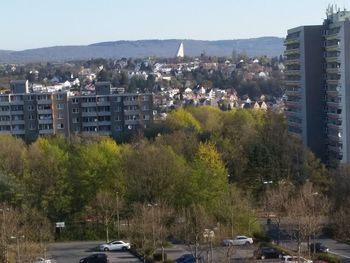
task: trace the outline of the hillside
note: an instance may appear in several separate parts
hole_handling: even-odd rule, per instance
[[[12,63],[40,61],[63,61],[79,59],[100,58],[142,57],[154,56],[159,57],[173,57],[178,47],[179,43],[183,42],[186,56],[199,56],[203,51],[206,55],[219,56],[231,56],[233,49],[237,52],[245,52],[250,56],[258,56],[262,55],[273,56],[278,56],[283,53],[283,38],[273,37],[261,37],[261,38],[230,40],[204,41],[202,40],[181,40],[177,39],[165,40],[148,40],[126,41],[102,42],[84,46],[58,46],[25,50],[21,51],[7,51],[0,50],[0,63]]]

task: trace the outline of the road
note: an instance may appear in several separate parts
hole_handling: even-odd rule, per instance
[[[48,253],[57,263],[78,263],[80,259],[96,252],[96,247],[104,241],[92,241],[90,242],[74,242],[54,243],[49,246]],[[255,246],[243,247],[236,246],[229,250],[229,256],[233,262],[246,260],[253,257],[253,252],[256,248]],[[110,263],[139,263],[141,261],[128,252],[108,252],[107,254],[110,260]],[[185,254],[192,253],[187,245],[175,245],[170,248],[165,248],[165,253],[167,254],[167,258],[175,260]],[[217,247],[213,249],[213,254],[214,262],[226,262],[229,247]],[[199,251],[200,255],[204,258],[207,258],[208,248],[206,247],[201,247]],[[161,250],[156,251],[161,253]]]
[[[58,263],[78,263],[80,259],[89,255],[95,252],[96,250],[95,248],[100,244],[104,242],[102,241],[98,242],[94,241],[92,242],[73,242],[55,243],[50,245],[48,249],[48,254]],[[109,252],[105,254],[107,254],[110,260],[110,263],[126,263],[141,262],[141,261],[128,252]]]
[[[350,245],[342,243],[340,243],[332,239],[316,239],[316,242],[320,242],[322,243],[329,248],[330,252],[342,258],[342,262],[350,263]]]

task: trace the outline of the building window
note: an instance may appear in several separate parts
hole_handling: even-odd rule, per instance
[[[64,114],[62,113],[58,113],[58,119],[64,119]]]
[[[142,108],[144,110],[149,110],[149,105],[147,104],[145,105],[143,105]]]
[[[29,116],[28,114],[28,119],[31,120],[35,120],[35,115],[31,114]]]
[[[57,94],[56,97],[57,100],[64,100],[64,95],[62,94]]]
[[[121,115],[116,115],[115,117],[115,121],[121,121],[122,119]]]
[[[34,124],[30,124],[29,129],[30,130],[36,130],[36,125]]]
[[[78,104],[79,103],[79,99],[77,98],[73,98],[72,101],[73,104]]]
[[[120,125],[116,125],[115,127],[115,131],[122,131],[122,126]]]
[[[79,113],[79,108],[73,108],[72,111],[72,113]]]
[[[62,103],[58,104],[57,105],[57,109],[64,109],[64,104],[60,104]]]
[[[28,101],[33,101],[34,100],[34,96],[32,95],[28,95],[27,98]]]
[[[58,125],[57,123],[57,129],[64,129],[64,124],[63,123],[59,123]]]
[[[28,109],[29,111],[33,111],[35,109],[34,105],[28,105]]]

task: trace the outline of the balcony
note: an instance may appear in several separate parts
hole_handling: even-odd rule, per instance
[[[111,121],[99,121],[98,124],[100,126],[111,126]]]
[[[284,51],[284,55],[285,55],[288,56],[286,55],[299,54],[300,52],[300,48],[296,48],[292,49],[288,49]]]
[[[124,110],[124,114],[127,115],[136,115],[140,114],[140,110]]]
[[[40,114],[52,114],[52,109],[45,109],[39,110],[38,108],[37,113]]]
[[[299,107],[301,103],[302,102],[294,101],[288,101],[288,99],[285,103],[286,106]]]
[[[300,75],[301,74],[300,70],[285,70],[284,74],[289,76],[290,75]]]
[[[136,125],[140,123],[140,120],[126,120],[124,121],[125,125]]]
[[[9,110],[7,111],[0,111],[0,116],[9,116],[10,115],[10,111]]]
[[[341,79],[328,79],[326,80],[327,84],[334,85],[338,85],[340,80]]]
[[[37,104],[40,105],[51,105],[52,104],[52,100],[50,99],[47,99],[43,100],[37,100]]]
[[[98,116],[97,112],[82,112],[82,117],[90,117],[88,116],[94,117]]]
[[[81,105],[82,108],[87,107],[94,107],[98,104],[95,102],[82,102]]]
[[[91,122],[82,122],[82,127],[96,127],[98,122],[93,121]]]
[[[325,57],[325,58],[328,64],[329,63],[334,62],[338,62],[339,63],[340,62],[339,57],[340,56],[328,56],[330,57]]]
[[[327,115],[329,118],[336,119],[340,119],[341,118],[341,114],[334,113],[328,112],[327,111]]]
[[[98,106],[110,106],[111,105],[110,101],[99,101],[95,104]]]
[[[51,119],[39,119],[38,122],[40,124],[52,124],[53,122],[53,120]]]
[[[284,80],[284,84],[290,86],[297,86],[298,84],[298,87],[301,83],[300,80]]]
[[[325,47],[326,51],[338,51],[340,47],[337,43],[336,45],[330,45]]]
[[[9,106],[10,104],[10,102],[8,101],[0,101],[0,106]]]
[[[22,110],[14,110],[16,111],[11,111],[11,114],[14,115],[23,115],[24,113],[24,111]]]
[[[23,120],[13,120],[12,119],[11,124],[17,125],[16,124],[24,125],[25,123],[25,121]]]
[[[340,68],[336,68],[338,67],[334,68],[326,68],[326,72],[330,74],[339,74],[340,70]]]
[[[327,123],[327,126],[332,129],[339,130],[337,131],[342,130],[342,126],[340,125],[333,124],[331,123]]]
[[[55,133],[54,132],[54,130],[52,129],[48,129],[46,130],[39,130],[39,134],[42,135],[47,135]]]
[[[300,63],[300,59],[299,58],[297,59],[288,59],[285,61],[285,65],[299,65]]]
[[[337,108],[341,109],[341,104],[342,103],[338,102],[327,101],[327,103],[326,101],[327,105],[333,108]]]
[[[300,97],[301,95],[300,90],[286,90],[285,93],[287,96],[295,96]]]
[[[326,90],[326,93],[331,96],[334,97],[336,97],[340,95],[340,92],[337,90]]]
[[[299,38],[289,38],[287,37],[284,42],[284,45],[288,46],[287,45],[295,44],[300,42]]]
[[[328,145],[328,147],[327,147],[329,151],[331,151],[337,153],[341,153],[342,152],[342,148],[339,146],[334,146]]]
[[[300,115],[300,113],[299,112],[289,111],[285,111],[285,115],[288,116],[295,117],[299,117]]]
[[[340,38],[339,35],[339,31],[338,33],[334,33],[328,34],[325,35],[326,40],[340,39],[338,38]]]
[[[138,105],[139,103],[139,101],[138,100],[128,101],[124,100],[123,103],[123,105],[128,106],[134,105]]]
[[[97,112],[97,115],[100,116],[111,116],[111,111],[101,111]]]

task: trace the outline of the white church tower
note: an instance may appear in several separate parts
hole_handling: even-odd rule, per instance
[[[184,56],[184,47],[183,42],[181,42],[178,49],[176,56],[176,57],[181,58],[185,57]]]

